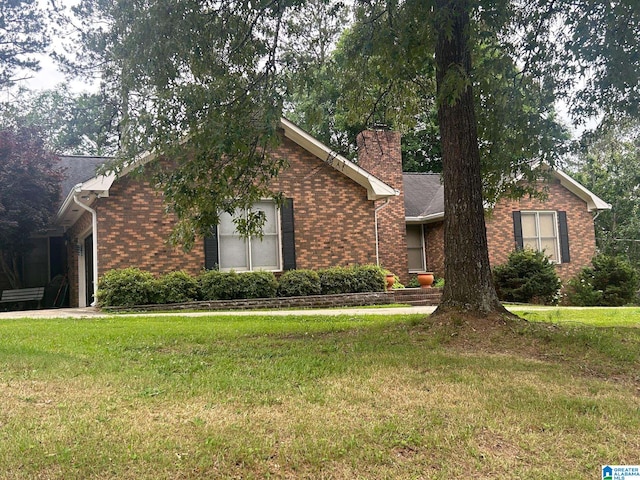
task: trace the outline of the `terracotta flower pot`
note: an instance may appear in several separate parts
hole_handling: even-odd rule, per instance
[[[418,283],[420,284],[420,288],[425,288],[423,289],[431,288],[432,285],[434,281],[434,277],[433,273],[429,272],[424,272],[426,273],[419,273],[417,277],[418,279]]]
[[[388,291],[392,290],[392,288],[395,282],[395,278],[394,274],[386,274],[386,288]]]

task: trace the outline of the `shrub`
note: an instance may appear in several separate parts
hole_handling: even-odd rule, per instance
[[[179,303],[197,300],[199,297],[199,289],[198,282],[194,277],[183,271],[175,271],[164,275],[158,279],[158,303]]]
[[[256,271],[254,272],[248,272],[239,274],[239,291],[243,296],[239,298],[268,298],[275,297],[278,289],[278,283],[276,277],[272,272],[262,271]]]
[[[278,285],[277,281],[273,273],[264,271],[246,272],[238,273],[234,271],[226,272],[222,272],[211,270],[203,273],[199,279],[201,293],[203,300],[228,300],[252,298],[265,298],[274,297],[277,291]]]
[[[353,274],[352,293],[385,291],[386,287],[385,271],[380,267],[374,265],[352,266]],[[393,288],[404,288],[397,278]]]
[[[127,306],[142,305],[156,302],[158,298],[158,282],[151,273],[142,271],[137,268],[130,267],[125,269],[107,271],[100,279],[99,282],[97,295],[99,304],[106,307],[113,306]]]
[[[507,263],[496,267],[493,272],[496,289],[500,299],[504,301],[532,303],[530,302],[549,304],[555,303],[561,284],[556,272],[555,267],[543,253],[529,249],[513,251],[509,256]]]
[[[220,300],[222,280],[224,273],[217,270],[204,270],[198,278],[198,282],[200,291],[200,297],[204,300]]]
[[[321,294],[326,295],[347,293],[353,291],[354,278],[353,271],[345,267],[338,266],[320,270],[318,272],[321,289]]]
[[[592,259],[592,267],[586,267],[573,279],[569,283],[568,299],[573,305],[588,306],[619,306],[631,303],[635,300],[638,284],[638,273],[625,261],[615,257],[604,255],[598,255]]]
[[[317,295],[321,293],[321,285],[318,273],[311,270],[291,270],[284,273],[279,279],[278,292],[278,296],[284,297],[297,296]]]
[[[318,271],[321,285],[321,294],[332,294],[355,293],[379,291],[384,291],[386,287],[385,270],[375,265],[365,265],[361,266],[343,267],[338,266]]]

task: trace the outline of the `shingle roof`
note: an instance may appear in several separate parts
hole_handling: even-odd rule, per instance
[[[415,218],[415,219],[438,215],[444,215],[444,188],[442,184],[440,174],[420,173],[404,173],[403,176],[406,218]]]
[[[60,156],[60,167],[64,170],[63,174],[64,178],[61,183],[62,193],[61,191],[63,201],[74,186],[95,177],[97,168],[101,166],[111,159],[107,157],[85,156]]]

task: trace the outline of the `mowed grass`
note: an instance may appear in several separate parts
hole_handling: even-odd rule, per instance
[[[116,317],[86,320],[0,320],[0,478],[90,479],[262,478],[409,479],[426,478],[575,479],[599,478],[601,464],[640,464],[640,309],[520,311],[521,315],[535,321],[510,323],[504,326],[442,324],[420,316],[257,317]],[[605,326],[610,317],[616,326]]]

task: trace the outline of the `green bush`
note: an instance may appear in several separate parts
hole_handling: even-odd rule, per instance
[[[204,300],[228,300],[252,298],[267,298],[274,297],[277,291],[278,285],[277,281],[273,273],[264,271],[248,272],[239,273],[234,271],[226,272],[222,272],[211,270],[203,273],[199,279],[201,295]]]
[[[310,270],[289,270],[280,277],[278,285],[278,296],[285,297],[299,296],[316,295],[321,294],[321,285],[319,276],[317,272]]]
[[[99,304],[104,307],[117,306],[129,306],[149,304],[157,302],[159,289],[158,282],[151,273],[142,271],[137,268],[130,267],[125,269],[107,271],[99,280],[97,295]]]
[[[352,269],[338,266],[326,269],[318,270],[318,275],[321,287],[321,294],[326,295],[347,293],[352,291],[354,282],[355,281]]]
[[[621,306],[635,301],[638,287],[638,275],[631,265],[622,259],[605,255],[598,255],[592,259],[592,267],[586,267],[573,279],[569,283],[568,298],[570,303],[581,306]]]
[[[556,302],[561,283],[556,273],[554,264],[541,252],[525,249],[514,251],[509,255],[507,263],[496,267],[493,272],[495,285],[499,297],[502,301],[552,304]]]
[[[242,294],[242,298],[268,298],[275,297],[277,293],[278,285],[277,279],[272,272],[262,271],[257,271],[253,272],[248,272],[240,274],[240,286],[239,290]]]
[[[352,293],[372,292],[385,291],[386,287],[386,279],[385,270],[380,267],[374,265],[352,266],[353,283],[352,281]],[[394,288],[405,288],[397,279],[396,284],[394,284]]]
[[[199,289],[198,282],[194,277],[183,271],[176,271],[165,274],[158,279],[158,285],[159,289],[157,303],[178,303],[199,300]]]
[[[359,293],[364,292],[384,291],[386,287],[385,270],[375,265],[365,265],[361,266],[343,267],[338,266],[318,271],[321,285],[321,294],[328,294]]]

